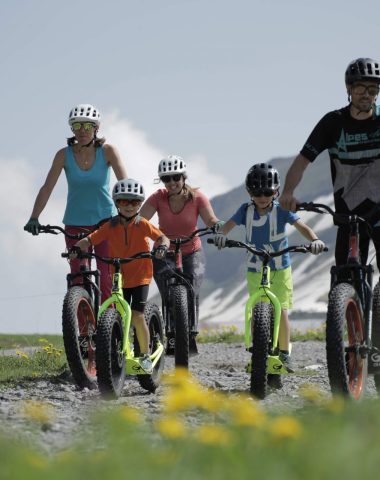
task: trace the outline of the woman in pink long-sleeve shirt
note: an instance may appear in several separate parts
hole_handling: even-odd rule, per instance
[[[187,237],[196,230],[199,216],[208,228],[220,224],[207,197],[197,189],[192,188],[186,183],[187,175],[187,168],[183,159],[175,155],[170,155],[159,162],[158,174],[165,187],[158,190],[147,199],[140,212],[142,216],[149,220],[157,213],[159,222],[159,229],[169,238]],[[189,305],[195,307],[190,309],[190,328],[191,332],[190,343],[190,349],[195,352],[197,351],[195,339],[197,332],[199,308],[199,293],[204,274],[205,266],[200,238],[194,237],[191,241],[182,246],[184,275],[192,285],[195,299],[189,298]],[[166,298],[165,291],[165,276],[175,264],[172,259],[166,257],[165,261],[154,260],[154,277],[162,298]]]

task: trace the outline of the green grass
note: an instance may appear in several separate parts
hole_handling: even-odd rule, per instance
[[[61,373],[66,370],[67,366],[61,338],[57,336],[49,338],[56,344],[50,342],[46,336],[42,338],[37,336],[8,336],[2,335],[1,338],[6,350],[10,348],[15,352],[9,355],[0,354],[0,382],[4,383],[14,383],[20,381],[53,376]]]
[[[41,346],[41,339],[45,339],[49,343],[53,344],[57,348],[63,348],[63,342],[62,335],[37,335],[39,334],[29,335],[31,334],[26,335],[18,334],[20,335],[12,334],[0,334],[0,349],[11,349],[36,346]]]

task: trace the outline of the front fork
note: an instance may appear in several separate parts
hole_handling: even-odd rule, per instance
[[[122,287],[122,277],[121,273],[116,273],[113,275],[112,292],[111,296],[103,302],[99,309],[98,316],[98,321],[105,310],[106,310],[113,304],[115,304],[116,308],[120,315],[122,323],[123,333],[124,331],[123,340],[123,344],[122,348],[123,352],[126,352],[126,356],[129,357],[131,356],[131,347],[129,339],[129,334],[131,323],[131,309],[127,301],[124,299]]]
[[[274,310],[274,317],[272,341],[271,349],[271,353],[274,354],[278,344],[279,331],[281,316],[281,306],[279,301],[275,295],[270,291],[264,291],[260,287],[260,290],[251,295],[246,303],[245,310],[245,345],[248,350],[252,345],[252,335],[253,309],[256,304],[261,301],[268,302],[272,303]]]

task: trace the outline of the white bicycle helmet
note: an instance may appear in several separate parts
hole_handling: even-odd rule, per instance
[[[182,157],[175,155],[168,155],[167,157],[162,159],[159,163],[158,170],[158,175],[161,179],[161,177],[169,174],[186,174],[186,165]]]
[[[68,122],[71,128],[73,123],[78,122],[90,122],[95,123],[99,128],[100,120],[100,114],[98,109],[92,105],[88,104],[79,104],[73,108],[70,112]]]
[[[116,204],[117,200],[122,199],[136,199],[144,202],[145,197],[145,193],[144,188],[142,184],[136,180],[132,179],[124,179],[119,181],[115,184],[113,188],[112,195],[113,200]]]

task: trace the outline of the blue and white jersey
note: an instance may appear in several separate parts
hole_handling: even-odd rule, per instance
[[[288,238],[286,234],[286,223],[292,224],[299,219],[298,215],[292,212],[282,209],[277,201],[274,201],[272,210],[261,217],[253,204],[243,203],[231,218],[237,225],[244,225],[246,229],[246,242],[252,244],[256,249],[264,248],[270,251],[278,251],[288,247]],[[290,255],[287,253],[283,255],[275,258],[270,261],[269,265],[272,270],[281,270],[290,266]],[[262,264],[260,257],[248,253],[247,263],[248,271],[255,272],[260,272]]]

